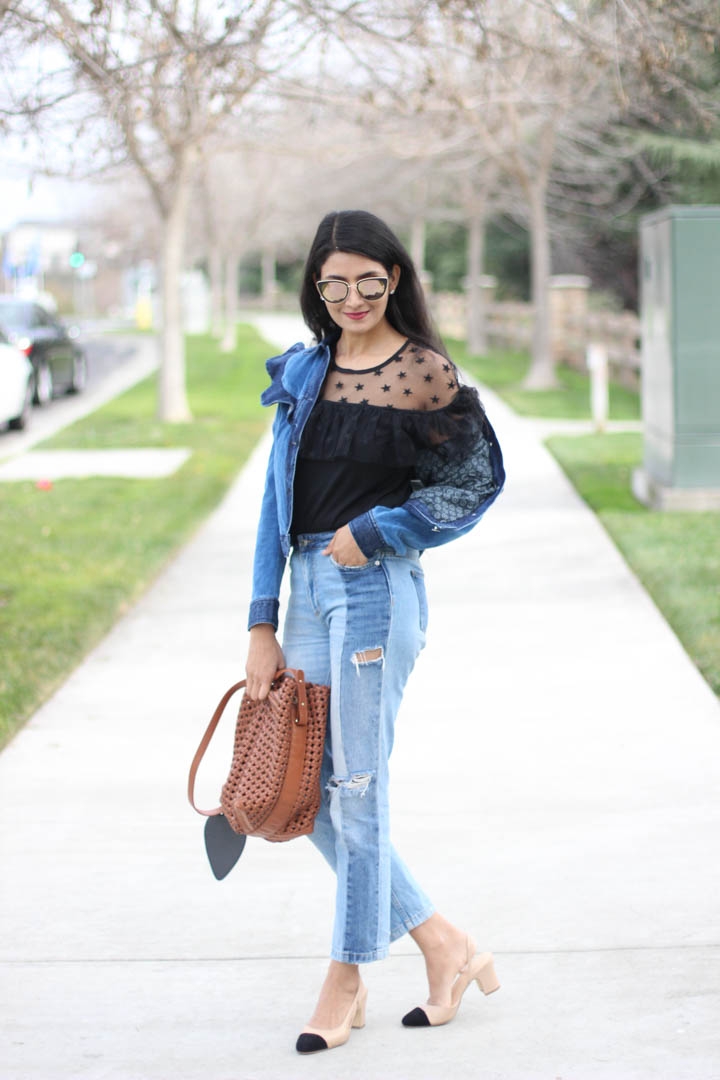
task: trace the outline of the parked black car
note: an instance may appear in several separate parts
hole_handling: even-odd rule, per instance
[[[53,397],[65,392],[80,392],[86,387],[87,365],[84,351],[65,326],[56,317],[35,301],[8,295],[0,295],[0,325],[5,331],[8,337],[31,361],[35,375],[35,391],[34,400],[36,404],[45,404]]]

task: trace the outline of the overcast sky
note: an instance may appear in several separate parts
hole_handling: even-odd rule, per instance
[[[66,222],[72,219],[83,204],[87,205],[88,192],[86,184],[72,183],[40,177],[35,178],[30,192],[28,179],[16,175],[8,176],[0,173],[0,233],[22,221]]]

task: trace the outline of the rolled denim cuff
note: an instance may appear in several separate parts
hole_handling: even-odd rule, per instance
[[[277,630],[279,623],[279,600],[276,598],[263,598],[252,601],[249,611],[248,626],[248,630],[254,626],[260,624],[271,624]]]
[[[358,546],[368,560],[385,542],[374,521],[371,510],[355,518],[348,523],[351,532]]]

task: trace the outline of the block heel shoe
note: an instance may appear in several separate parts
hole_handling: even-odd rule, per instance
[[[348,1041],[352,1028],[362,1028],[365,1023],[367,989],[361,981],[357,993],[343,1022],[333,1029],[323,1029],[311,1027],[306,1027],[297,1039],[296,1050],[302,1054],[306,1054],[337,1047]]]
[[[499,989],[500,985],[495,972],[493,957],[491,953],[487,952],[476,954],[474,942],[468,937],[467,948],[468,959],[453,983],[451,994],[451,1004],[447,1006],[428,1004],[414,1008],[402,1018],[402,1024],[407,1027],[423,1027],[444,1025],[453,1020],[459,1008],[463,995],[471,982],[476,981],[480,989],[486,996]]]

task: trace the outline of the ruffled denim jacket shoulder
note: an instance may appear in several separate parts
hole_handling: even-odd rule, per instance
[[[391,549],[401,556],[409,549],[424,550],[447,542],[468,532],[491,506],[503,488],[505,476],[501,449],[490,423],[485,418],[484,431],[471,453],[458,460],[448,460],[441,451],[429,450],[420,452],[416,468],[417,483],[409,499],[401,506],[393,508],[378,506],[348,522],[359,548],[369,559],[380,549]],[[320,392],[330,360],[329,346],[322,342],[314,347],[297,344],[281,355],[266,361],[272,384],[261,394],[262,405],[277,407],[254,556],[253,590],[248,627],[264,622],[278,626],[280,584],[291,546],[290,528],[293,514],[293,488],[298,451],[303,429]]]

